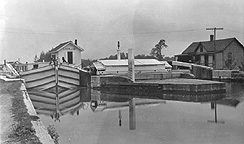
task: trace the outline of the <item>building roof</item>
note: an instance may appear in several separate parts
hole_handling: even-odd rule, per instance
[[[165,65],[166,67],[170,67],[172,66],[168,64],[167,61],[159,61],[155,59],[134,59],[134,62],[135,66],[139,66],[146,65],[144,66],[148,65],[146,66],[151,65]],[[128,64],[128,59],[123,59],[119,60],[98,60],[98,62],[99,62],[105,66],[127,66]],[[95,63],[95,66],[100,68],[104,67],[103,66],[97,63]]]
[[[221,39],[213,41],[206,41],[198,42],[194,42],[185,49],[182,53],[183,54],[187,54],[196,52],[196,51],[200,46],[204,46],[202,47],[208,52],[220,52],[227,48],[233,41],[236,41],[237,42],[244,48],[242,44],[235,38],[229,38],[225,39]]]
[[[94,62],[93,64],[97,70],[105,70],[106,69],[104,65],[100,62]]]
[[[98,61],[102,63],[106,66],[123,66],[128,65],[128,60],[126,59],[122,59],[120,60],[100,60]],[[134,61],[135,65],[154,65],[163,64],[158,61],[159,60],[154,59],[135,59]]]
[[[161,63],[165,65],[166,68],[172,68],[172,66],[166,61],[160,61]]]
[[[73,45],[81,51],[84,51],[84,49],[75,44],[71,41],[67,41],[69,42],[65,42],[60,44],[54,48],[49,51],[49,53],[53,53],[57,52],[67,45],[70,44],[72,44]]]

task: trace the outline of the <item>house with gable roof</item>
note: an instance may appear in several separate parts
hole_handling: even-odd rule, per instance
[[[210,36],[210,41],[206,41],[194,42],[189,45],[182,53],[183,54],[175,55],[175,57],[176,61],[180,61],[185,62],[198,64],[206,66],[213,67],[213,69],[220,69],[218,70],[227,69],[238,69],[241,64],[242,61],[244,61],[244,46],[235,38],[230,38],[215,40],[213,40],[213,35]]]
[[[60,60],[58,61],[63,62],[65,61],[70,64],[74,65],[78,65],[81,64],[81,52],[82,52],[85,50],[79,46],[78,47],[77,40],[75,40],[75,42],[70,41],[62,43],[57,46],[49,51],[49,54],[50,52],[52,58],[55,59]]]

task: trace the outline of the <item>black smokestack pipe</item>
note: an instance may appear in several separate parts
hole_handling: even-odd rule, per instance
[[[75,39],[75,45],[77,45],[77,39]]]
[[[214,35],[210,35],[210,41],[213,41],[214,39]]]

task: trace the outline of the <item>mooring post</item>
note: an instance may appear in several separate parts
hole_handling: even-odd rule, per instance
[[[133,97],[129,102],[129,120],[130,130],[135,130],[136,128],[136,121],[135,106],[135,100]],[[129,79],[130,79],[134,82],[135,82],[135,78],[134,65],[134,58],[133,49],[128,49],[128,75]]]
[[[134,56],[133,49],[128,49],[128,78],[132,80],[134,82],[135,82],[135,78],[134,63]]]

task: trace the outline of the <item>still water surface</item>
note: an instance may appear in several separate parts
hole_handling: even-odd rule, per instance
[[[62,92],[58,94],[61,98],[57,100],[54,93],[29,92],[34,105],[42,120],[45,126],[54,125],[57,131],[60,136],[59,141],[60,144],[78,144],[82,143],[91,144],[100,144],[115,143],[119,144],[132,143],[149,144],[147,143],[188,144],[202,144],[206,143],[223,144],[227,144],[231,143],[240,144],[244,144],[244,84],[240,83],[226,83],[227,93],[225,98],[217,101],[217,105],[216,109],[217,115],[217,123],[214,123],[215,119],[215,110],[211,108],[211,102],[188,102],[158,99],[150,99],[150,97],[145,97],[136,96],[134,100],[136,104],[135,110],[136,116],[136,130],[130,130],[129,125],[129,110],[128,101],[135,96],[125,95],[119,95],[88,89],[75,89]],[[53,95],[53,99],[43,98],[39,100],[38,95]]]

